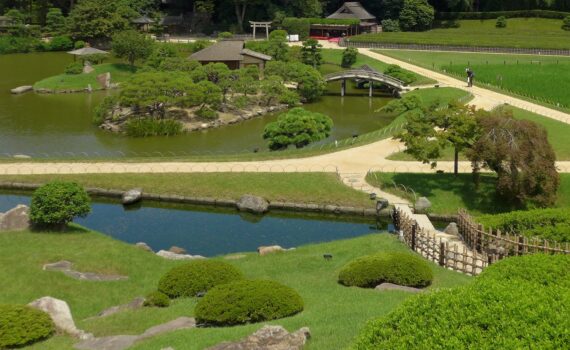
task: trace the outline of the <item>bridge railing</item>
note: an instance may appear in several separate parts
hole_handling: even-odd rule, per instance
[[[382,82],[394,86],[402,88],[405,87],[405,83],[398,79],[382,73],[378,72],[373,72],[365,70],[354,69],[350,69],[339,72],[332,73],[325,75],[324,78],[327,81],[341,79],[345,78],[347,79],[352,78],[367,79]]]

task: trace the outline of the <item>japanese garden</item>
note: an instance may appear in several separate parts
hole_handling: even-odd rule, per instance
[[[570,340],[570,3],[562,0],[361,0],[267,0],[0,0],[0,279],[0,349],[184,350],[279,349],[566,349]]]

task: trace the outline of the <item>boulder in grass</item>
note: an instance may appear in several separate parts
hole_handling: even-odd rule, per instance
[[[124,205],[128,205],[133,204],[139,202],[142,198],[143,190],[140,188],[135,188],[125,192],[122,196],[122,204]]]
[[[375,287],[375,290],[382,291],[393,291],[391,290],[400,291],[415,293],[422,292],[422,289],[418,288],[411,287],[398,285],[397,284],[387,283],[383,283]]]
[[[250,195],[243,195],[237,203],[237,208],[241,211],[248,212],[256,214],[262,214],[267,212],[269,208],[269,202],[265,199],[261,197]]]
[[[279,252],[283,252],[293,250],[296,248],[292,248],[286,249],[278,245],[274,245],[272,246],[260,246],[257,250],[259,254],[261,256]]]
[[[179,254],[174,253],[170,251],[161,250],[155,254],[159,256],[169,260],[188,260],[205,259],[205,257],[199,255]]]
[[[14,208],[4,213],[0,213],[0,231],[21,231],[30,229],[29,207],[25,205],[19,205]]]
[[[416,212],[419,213],[425,213],[432,207],[432,203],[425,197],[420,197],[416,202],[414,207]]]
[[[242,350],[246,349],[255,350],[263,350],[267,349],[276,350],[302,350],[310,336],[310,328],[304,327],[292,333],[290,333],[281,326],[266,325],[248,337],[236,342],[225,342],[206,349],[209,350]]]
[[[150,246],[147,243],[143,242],[139,242],[135,244],[136,247],[143,250],[153,253],[155,253],[154,252]]]
[[[56,327],[60,331],[80,339],[92,339],[93,335],[85,332],[77,328],[72,317],[71,311],[68,305],[65,301],[46,296],[31,302],[28,306],[32,307],[45,312],[49,314]]]

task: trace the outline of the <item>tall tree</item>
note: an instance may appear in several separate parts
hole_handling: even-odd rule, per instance
[[[128,30],[114,35],[112,39],[112,48],[113,52],[117,57],[127,59],[133,68],[134,67],[135,61],[148,58],[153,52],[155,43],[153,40],[138,32],[133,30]]]
[[[321,51],[322,45],[318,43],[315,39],[310,38],[303,42],[302,46],[301,51],[302,62],[307,65],[311,66],[315,69],[321,66],[322,60],[322,56]]]

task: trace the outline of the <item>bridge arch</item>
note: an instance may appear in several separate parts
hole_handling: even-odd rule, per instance
[[[345,96],[346,86],[346,80],[356,80],[381,83],[386,85],[392,88],[393,92],[397,93],[405,89],[405,83],[400,80],[379,72],[371,67],[365,65],[359,68],[358,68],[341,71],[325,75],[324,78],[326,82],[341,81],[341,96]],[[372,97],[373,88],[373,84],[369,84],[369,96]]]

